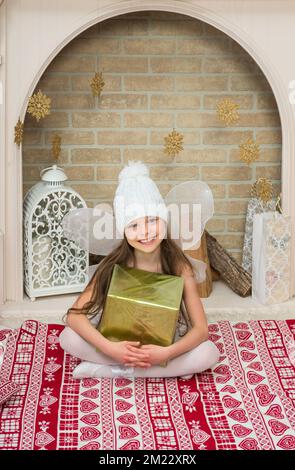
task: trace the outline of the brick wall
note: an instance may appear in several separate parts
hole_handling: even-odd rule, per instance
[[[38,123],[26,116],[23,150],[23,171],[24,193],[39,180],[40,170],[54,163],[50,152],[52,136],[57,133],[62,137],[62,151],[59,164],[63,166],[69,178],[69,184],[81,194],[90,207],[101,201],[112,202],[117,183],[118,173],[129,159],[142,160],[149,166],[151,176],[156,182],[163,196],[178,182],[194,179],[205,180],[212,189],[215,201],[215,215],[206,228],[240,261],[243,242],[246,209],[251,186],[258,177],[265,176],[272,180],[276,193],[280,192],[281,148],[281,129],[278,111],[272,91],[266,79],[252,58],[234,41],[223,33],[204,23],[185,16],[160,12],[145,12],[121,16],[94,26],[83,33],[62,50],[46,70],[37,87],[52,98],[52,114]],[[240,122],[228,128],[220,122],[216,114],[216,103],[227,95],[240,105]],[[239,144],[250,136],[262,146],[260,160],[248,166],[239,160]],[[174,158],[163,153],[163,139],[174,127],[184,134],[184,151]],[[93,98],[89,85],[90,80],[96,71],[103,72],[105,85],[101,98]]]

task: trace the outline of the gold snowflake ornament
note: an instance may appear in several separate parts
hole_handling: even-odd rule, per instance
[[[271,200],[273,193],[273,188],[272,184],[270,180],[266,178],[259,178],[253,185],[251,191],[251,196],[255,197],[260,199],[265,203],[270,200]]]
[[[184,136],[176,131],[174,128],[173,130],[169,135],[164,138],[165,142],[165,147],[164,152],[170,155],[174,156],[180,153],[181,150],[183,150],[183,142]]]
[[[53,137],[52,142],[52,149],[51,149],[53,157],[54,157],[55,161],[59,161],[58,160],[61,150],[61,137],[57,134],[56,133]]]
[[[239,146],[240,150],[240,151],[239,155],[241,160],[248,164],[257,160],[259,156],[260,149],[259,145],[250,138],[248,140]]]
[[[52,99],[48,97],[39,90],[38,93],[33,94],[29,99],[28,108],[28,113],[35,117],[38,122],[40,119],[45,117],[50,114],[51,100]]]
[[[25,123],[21,122],[20,118],[19,118],[17,123],[14,128],[14,141],[19,147],[23,139],[23,134],[24,124]]]
[[[90,83],[90,86],[92,90],[93,96],[97,96],[99,97],[103,88],[105,84],[104,79],[103,81],[102,73],[95,73],[95,74]]]
[[[225,122],[226,125],[230,125],[238,121],[239,119],[239,115],[237,111],[239,109],[239,105],[235,103],[231,100],[227,98],[226,98],[222,100],[217,104],[217,113],[221,121]]]

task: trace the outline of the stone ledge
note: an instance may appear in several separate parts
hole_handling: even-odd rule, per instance
[[[213,291],[209,298],[201,298],[209,323],[222,320],[237,321],[245,321],[263,319],[268,319],[281,320],[290,319],[295,317],[295,297],[286,302],[269,306],[257,303],[250,296],[245,298],[240,297],[227,287],[227,285],[222,281],[213,282]],[[16,328],[20,326],[24,320],[33,319],[47,323],[52,323],[63,324],[62,317],[70,306],[72,306],[76,298],[78,294],[64,294],[62,295],[38,298],[32,302],[26,295],[22,303],[7,302],[5,305],[0,305],[0,325]]]

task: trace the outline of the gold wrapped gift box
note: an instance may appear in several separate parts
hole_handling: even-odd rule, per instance
[[[173,343],[183,291],[183,277],[151,272],[144,270],[122,266],[115,263],[105,305],[98,328],[102,335],[112,341],[138,341],[142,344],[153,344],[163,346],[168,346]]]

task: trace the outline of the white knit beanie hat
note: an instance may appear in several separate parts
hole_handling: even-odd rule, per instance
[[[119,182],[114,198],[113,205],[116,222],[116,227],[119,233],[123,236],[125,227],[133,220],[146,216],[157,216],[161,218],[166,222],[168,221],[168,210],[158,188],[154,182],[149,176],[149,170],[147,166],[140,161],[128,161],[128,165],[126,165],[120,173],[118,178]]]

